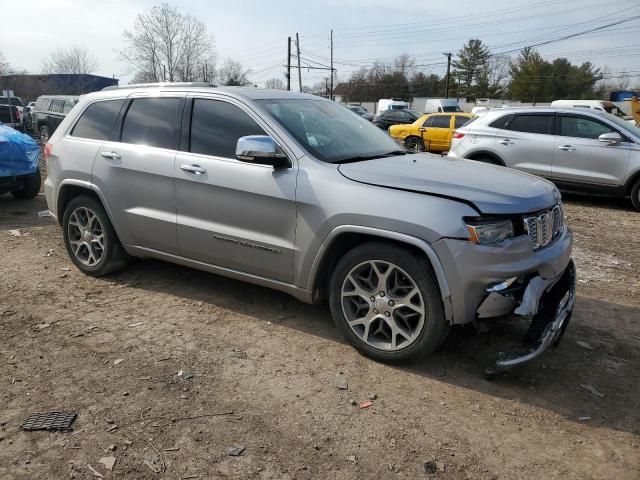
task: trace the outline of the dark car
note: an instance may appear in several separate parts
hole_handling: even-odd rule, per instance
[[[42,142],[46,143],[48,139],[58,126],[79,100],[79,96],[66,96],[61,95],[57,96],[42,96],[37,99],[35,106],[31,115],[33,132],[39,135]]]
[[[22,100],[18,97],[8,97],[0,96],[0,122],[12,128],[23,131],[24,130],[25,110]]]
[[[372,121],[374,117],[374,115],[373,115],[366,110],[363,106],[359,105],[346,105],[347,108],[353,112],[359,115],[367,120]]]
[[[422,115],[412,110],[403,109],[401,110],[387,110],[376,115],[373,119],[373,124],[387,131],[390,126],[398,124],[409,124],[414,122]]]

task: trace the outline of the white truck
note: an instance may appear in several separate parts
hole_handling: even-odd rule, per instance
[[[462,110],[458,103],[455,99],[427,99],[425,105],[424,113],[428,114],[431,113],[456,112],[462,112]]]
[[[400,110],[409,108],[409,103],[403,101],[400,99],[393,98],[391,99],[381,99],[378,101],[376,113],[380,113],[389,110]]]

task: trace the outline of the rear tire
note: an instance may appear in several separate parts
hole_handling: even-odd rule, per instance
[[[25,176],[23,180],[23,185],[21,189],[17,190],[11,192],[14,198],[19,199],[31,199],[35,197],[40,191],[41,185],[41,173],[38,167],[33,174]]]
[[[637,180],[631,191],[631,201],[633,206],[636,210],[640,211],[640,180]]]
[[[129,257],[123,248],[102,205],[94,198],[85,195],[81,195],[72,199],[66,207],[63,216],[63,236],[66,249],[72,261],[83,273],[93,276],[103,276],[121,269],[127,265]]]
[[[43,145],[47,143],[48,140],[50,135],[49,130],[47,125],[41,125],[38,132],[39,133],[39,137]]]
[[[430,265],[426,259],[406,249],[396,245],[379,242],[371,242],[359,246],[348,252],[340,259],[333,272],[330,282],[330,304],[333,318],[339,331],[352,346],[365,355],[376,360],[389,363],[399,363],[417,360],[435,351],[445,340],[451,326],[446,322],[440,293]]]
[[[414,136],[410,136],[405,139],[404,143],[406,148],[410,149],[410,150],[418,152],[422,152],[426,151],[423,140],[419,137]]]

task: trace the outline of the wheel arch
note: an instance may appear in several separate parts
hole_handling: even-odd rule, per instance
[[[496,161],[500,166],[506,166],[506,164],[500,156],[494,152],[487,150],[479,150],[468,154],[464,157],[465,159],[476,160],[480,158],[484,158],[488,157]]]
[[[637,170],[637,171],[632,174],[631,175],[627,181],[625,185],[624,192],[625,196],[631,195],[631,191],[636,183],[640,181],[640,169]]]
[[[108,205],[98,187],[91,183],[77,180],[67,180],[62,183],[59,188],[56,200],[55,211],[58,223],[62,225],[64,213],[66,207],[72,199],[80,195],[84,195],[91,196],[99,202],[105,210],[113,228],[118,238],[121,239],[120,233],[117,225],[112,218],[114,218]]]
[[[309,279],[309,289],[312,293],[314,303],[326,297],[330,275],[340,258],[349,251],[360,244],[372,241],[379,241],[399,245],[410,249],[426,259],[434,272],[444,307],[446,320],[451,323],[453,319],[453,311],[451,301],[451,295],[444,269],[434,249],[424,240],[402,233],[367,227],[353,225],[337,227],[327,237],[319,249],[311,269]]]

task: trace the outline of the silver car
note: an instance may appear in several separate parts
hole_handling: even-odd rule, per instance
[[[513,168],[549,179],[562,189],[603,194],[615,197],[630,197],[634,207],[640,211],[640,128],[613,115],[592,109],[535,107],[531,108],[508,108],[491,110],[456,130],[448,156],[477,160]]]
[[[491,372],[530,361],[559,340],[570,316],[575,299],[575,273],[571,258],[572,232],[565,226],[560,195],[555,185],[534,176],[466,160],[446,161],[431,154],[412,154],[371,123],[334,102],[314,96],[283,91],[231,87],[219,88],[203,84],[159,84],[115,88],[83,96],[45,146],[49,172],[45,185],[47,204],[62,226],[66,248],[76,267],[90,275],[105,275],[124,267],[131,257],[156,258],[281,290],[311,304],[328,299],[337,327],[355,348],[376,359],[389,362],[414,359],[434,351],[444,340],[451,326],[511,315],[527,318],[531,324],[524,353],[500,360]]]

